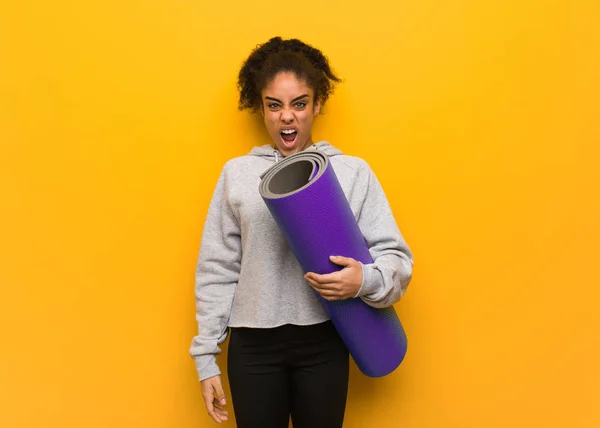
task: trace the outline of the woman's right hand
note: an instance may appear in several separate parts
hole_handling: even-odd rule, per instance
[[[215,376],[201,381],[202,392],[208,414],[218,423],[221,423],[228,420],[228,412],[222,408],[226,403],[225,395],[222,386],[220,376]]]

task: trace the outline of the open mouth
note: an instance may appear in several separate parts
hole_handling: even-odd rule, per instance
[[[280,135],[285,146],[288,147],[292,147],[294,144],[296,140],[297,136],[297,130],[295,129],[283,129],[280,131]]]

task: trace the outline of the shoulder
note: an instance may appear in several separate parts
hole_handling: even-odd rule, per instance
[[[272,163],[266,158],[247,154],[232,158],[225,162],[222,169],[222,174],[229,176],[246,176],[255,175],[261,172]]]
[[[237,156],[226,161],[223,167],[224,170],[229,170],[237,168],[248,164],[252,162],[252,160],[256,160],[256,156],[244,155],[240,155],[242,156]]]
[[[346,155],[339,155],[330,158],[330,160],[337,173],[339,174],[368,175],[372,173],[372,170],[368,162],[361,158],[356,156]]]

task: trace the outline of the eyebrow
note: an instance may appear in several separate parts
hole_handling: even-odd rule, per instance
[[[299,100],[309,96],[308,94],[304,94],[294,98],[291,102],[293,103]],[[280,100],[276,98],[267,96],[265,99],[275,101],[280,103],[282,104],[284,103]]]

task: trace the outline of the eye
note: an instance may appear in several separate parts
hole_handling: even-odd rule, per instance
[[[277,103],[269,103],[268,106],[269,109],[275,109],[279,107],[279,104]]]
[[[299,108],[304,108],[306,106],[306,102],[298,102],[297,104],[296,102],[296,107]]]

